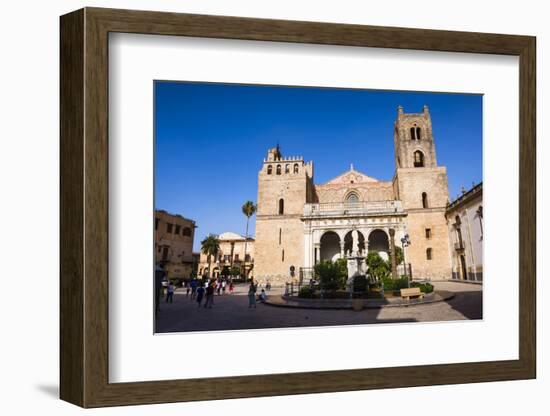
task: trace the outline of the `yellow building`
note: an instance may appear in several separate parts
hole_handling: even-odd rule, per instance
[[[254,248],[255,242],[254,238],[248,237],[248,239],[238,234],[231,232],[225,232],[218,236],[220,246],[220,250],[217,257],[211,259],[212,271],[212,276],[217,277],[224,273],[224,269],[226,271],[236,267],[242,270],[246,270],[247,277],[253,276],[254,260]],[[209,274],[209,261],[208,256],[201,252],[198,267],[198,276]]]
[[[156,210],[155,215],[155,260],[156,264],[162,264],[169,278],[188,278],[196,268],[196,257],[193,256],[193,244],[196,225],[195,221],[185,218],[180,215],[174,215],[162,210]]]
[[[269,150],[258,175],[258,187],[255,253],[255,278],[260,281],[282,282],[291,279],[308,279],[315,264],[322,260],[344,258],[354,254],[365,255],[374,250],[387,259],[393,238],[396,245],[401,246],[401,239],[408,234],[411,244],[404,250],[414,278],[437,279],[451,278],[451,267],[448,230],[445,212],[449,199],[446,168],[437,164],[431,118],[426,105],[421,113],[406,113],[399,106],[394,127],[395,172],[391,181],[381,181],[355,170],[352,165],[349,170],[324,184],[314,184],[314,166],[312,161],[306,162],[303,157],[284,157],[278,147]]]

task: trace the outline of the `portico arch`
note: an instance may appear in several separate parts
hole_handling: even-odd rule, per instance
[[[368,240],[368,251],[378,252],[378,253],[384,260],[388,260],[390,251],[388,234],[384,230],[380,229],[375,229],[369,233]]]
[[[327,231],[321,236],[320,243],[320,260],[329,260],[333,261],[337,260],[340,256],[340,237],[336,232],[332,231]]]

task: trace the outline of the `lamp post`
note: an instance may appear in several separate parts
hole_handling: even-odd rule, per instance
[[[407,266],[405,252],[405,247],[408,247],[410,244],[409,234],[405,234],[403,238],[401,238],[402,248],[403,252],[403,256],[404,268],[405,276],[407,279],[408,286],[410,289],[410,281],[407,270]]]

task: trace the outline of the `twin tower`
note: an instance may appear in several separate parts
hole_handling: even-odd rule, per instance
[[[394,129],[395,172],[391,181],[378,181],[352,169],[325,184],[315,185],[313,161],[305,162],[303,157],[284,157],[278,147],[269,150],[258,176],[258,186],[254,272],[255,278],[260,281],[282,282],[299,277],[300,268],[311,266],[312,250],[316,250],[315,244],[322,244],[322,232],[339,232],[338,228],[351,224],[360,224],[366,230],[381,229],[387,233],[390,227],[397,227],[402,234],[408,233],[411,241],[406,253],[415,278],[445,279],[450,278],[450,251],[445,211],[449,198],[446,168],[437,164],[431,117],[427,106],[419,113],[406,113],[399,105]],[[390,211],[373,213],[372,206],[395,206],[397,200],[402,209],[399,214]],[[350,193],[354,195],[363,209],[345,210]],[[318,217],[306,217],[305,212],[319,212]],[[323,214],[324,206],[331,209]],[[316,253],[313,258],[318,261]]]

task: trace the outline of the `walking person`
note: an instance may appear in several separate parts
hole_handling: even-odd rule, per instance
[[[271,290],[271,285],[270,280],[267,280],[265,289],[268,291]]]
[[[222,294],[225,294],[226,288],[226,280],[224,280],[226,279],[222,280]]]
[[[212,282],[206,289],[206,301],[204,305],[204,308],[212,308],[212,306],[214,302],[214,286]]]
[[[232,280],[230,280],[229,285],[229,293],[232,294],[234,289],[234,284]]]
[[[249,288],[248,294],[249,304],[249,308],[253,308],[252,307],[256,308],[256,293],[257,287],[254,283],[254,281],[251,281]]]
[[[166,302],[168,302],[172,303],[173,301],[173,297],[175,289],[174,283],[170,281],[167,288]]]
[[[191,298],[192,300],[196,298],[197,294],[198,280],[195,278],[193,278],[190,283],[191,289]]]
[[[185,283],[186,293],[186,297],[190,297],[189,296],[191,289],[190,281],[188,280],[186,280]]]
[[[200,309],[202,301],[205,291],[202,282],[196,291],[196,300]]]

